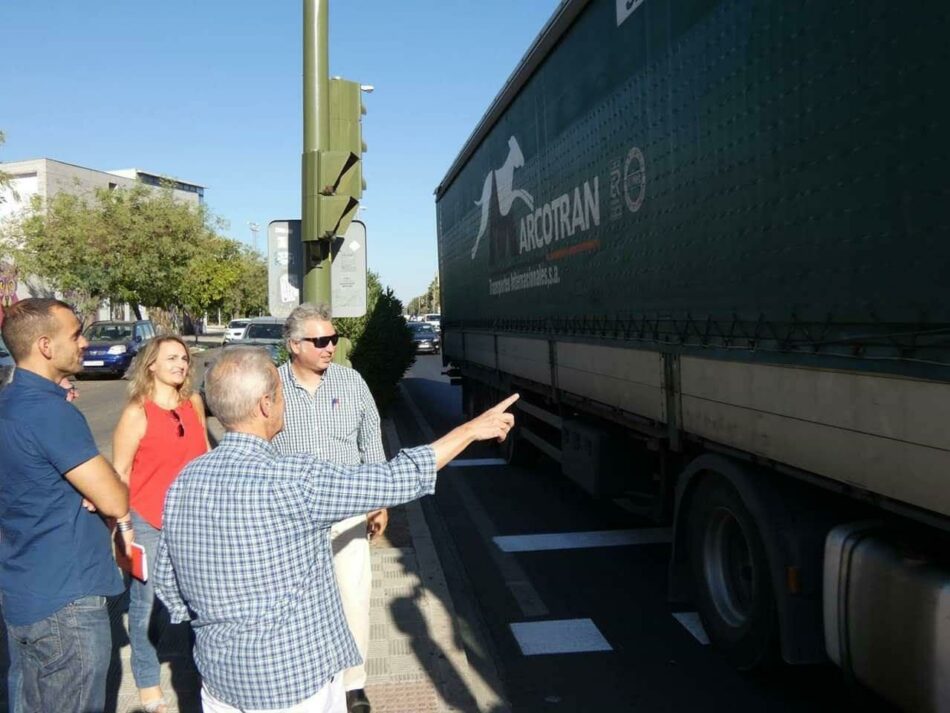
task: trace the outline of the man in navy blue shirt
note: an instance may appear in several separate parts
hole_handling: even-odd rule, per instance
[[[84,417],[66,398],[67,392],[59,384],[62,379],[79,372],[86,343],[79,322],[68,304],[52,299],[26,299],[7,310],[0,331],[17,365],[12,383],[0,392],[0,594],[11,647],[15,648],[23,676],[18,711],[91,713],[102,711],[112,642],[105,597],[121,593],[123,587],[111,554],[110,527],[102,517],[117,517],[125,530],[128,519],[128,491],[107,460],[100,455]]]

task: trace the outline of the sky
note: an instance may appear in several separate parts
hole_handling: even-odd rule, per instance
[[[137,168],[205,185],[205,204],[229,226],[223,233],[251,245],[250,222],[260,226],[258,245],[266,250],[266,226],[271,220],[300,218],[300,158],[302,150],[302,0],[29,0],[0,0],[0,129],[7,135],[0,162],[48,158],[102,170]],[[438,269],[434,191],[487,108],[556,7],[559,0],[330,0],[330,73],[376,87],[364,100],[365,181],[360,219],[367,224],[369,265],[404,303],[425,291]]]

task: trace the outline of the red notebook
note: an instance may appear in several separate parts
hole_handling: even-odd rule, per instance
[[[121,533],[116,530],[115,537],[115,556],[118,566],[123,570],[130,573],[134,577],[143,582],[147,581],[148,575],[148,567],[147,556],[144,547],[136,543],[131,544],[132,554],[131,558],[125,554],[125,544]]]

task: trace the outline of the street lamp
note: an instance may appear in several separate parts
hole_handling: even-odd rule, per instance
[[[258,238],[259,226],[254,222],[248,222],[248,227],[252,233],[253,247],[256,253],[260,253],[258,245]]]

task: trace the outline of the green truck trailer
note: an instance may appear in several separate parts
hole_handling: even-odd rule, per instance
[[[519,428],[507,451],[513,460],[540,452],[561,462],[564,473],[596,496],[621,498],[645,515],[674,523],[670,597],[695,602],[713,643],[741,668],[760,666],[778,650],[790,664],[830,660],[905,708],[950,711],[950,686],[939,674],[950,670],[950,571],[945,558],[950,521],[950,149],[950,105],[944,86],[950,71],[950,12],[939,2],[788,2],[784,0],[564,0],[516,68],[436,190],[444,359],[462,385],[465,407],[473,412],[511,390],[521,391]]]

